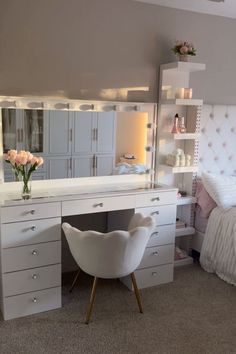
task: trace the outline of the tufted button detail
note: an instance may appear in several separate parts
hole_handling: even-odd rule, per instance
[[[231,129],[231,132],[234,132],[235,130],[233,126]]]
[[[232,160],[232,156],[229,156],[228,159],[231,160]]]
[[[226,142],[223,142],[222,145],[224,148],[226,146]]]
[[[205,132],[205,128],[202,128],[201,131],[203,134]]]
[[[208,145],[208,147],[212,147],[212,142],[209,142]]]
[[[220,128],[217,128],[216,131],[218,134],[220,132]]]
[[[217,155],[214,159],[216,162],[218,159]]]
[[[227,117],[229,116],[227,112],[225,114],[225,118],[229,118]]]
[[[222,170],[221,169],[220,174],[224,174],[224,170]]]
[[[209,171],[208,169],[207,173],[211,173],[210,169]]]
[[[214,118],[214,114],[212,113],[210,113],[210,118],[213,119]]]
[[[202,162],[203,160],[202,156],[201,158],[200,156],[199,161]]]

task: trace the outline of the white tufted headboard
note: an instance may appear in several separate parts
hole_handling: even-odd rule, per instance
[[[199,170],[198,175],[201,175],[202,170],[217,174],[236,175],[236,106],[208,105],[204,105],[202,109],[202,114],[200,128],[201,136],[199,140]]]

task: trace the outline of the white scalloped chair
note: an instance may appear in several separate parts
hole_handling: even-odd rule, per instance
[[[140,312],[143,312],[139,291],[135,280],[134,271],[139,265],[143,256],[145,248],[155,224],[153,217],[144,217],[140,214],[135,214],[131,220],[127,231],[118,230],[107,233],[102,233],[94,231],[81,231],[73,227],[67,223],[63,223],[62,227],[69,245],[70,250],[80,269],[94,277],[94,279],[89,306],[87,311],[85,324],[88,324],[90,319],[94,303],[96,289],[98,278],[118,278],[131,275],[131,277],[134,289]],[[72,289],[77,279],[79,272],[73,282]]]

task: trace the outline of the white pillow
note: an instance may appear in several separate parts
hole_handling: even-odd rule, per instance
[[[204,186],[208,193],[214,200],[218,206],[224,208],[224,209],[236,206],[236,176],[228,176],[218,175],[207,173],[203,173],[202,176],[202,181]]]

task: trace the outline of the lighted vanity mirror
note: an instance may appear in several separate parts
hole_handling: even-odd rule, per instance
[[[111,110],[96,111],[92,110],[84,111],[67,110],[63,109],[57,110],[32,109],[2,108],[1,112],[2,122],[2,139],[3,153],[11,149],[29,151],[44,158],[44,164],[31,176],[36,180],[69,178],[76,177],[106,176],[130,174],[146,174],[154,171],[155,155],[155,114],[152,106],[145,113],[145,107],[140,110],[125,109],[120,111]],[[4,182],[14,181],[14,175],[9,164],[3,162]]]

